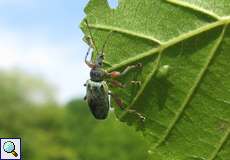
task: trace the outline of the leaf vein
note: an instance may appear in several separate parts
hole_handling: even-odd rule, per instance
[[[223,19],[220,20],[209,24],[188,32],[181,35],[175,38],[173,38],[165,42],[160,42],[163,43],[159,46],[148,51],[141,53],[136,56],[129,58],[125,60],[120,63],[112,65],[114,66],[110,68],[109,67],[108,71],[112,71],[137,61],[139,60],[147,57],[153,55],[161,50],[165,49],[178,43],[185,40],[202,33],[209,30],[216,28],[220,26],[229,24],[230,22],[230,17]],[[113,31],[115,31],[114,27],[108,27],[108,26],[105,28],[99,28],[101,29]],[[96,25],[91,25],[92,27]],[[120,30],[122,30],[121,28]]]
[[[216,52],[222,41],[224,37],[225,32],[227,25],[225,25],[222,32],[221,32],[220,36],[217,40],[217,41],[212,50],[209,57],[208,56],[207,62],[204,67],[199,74],[196,81],[195,82],[193,86],[188,93],[188,94],[181,106],[178,112],[177,113],[176,117],[172,120],[172,122],[169,126],[167,130],[165,135],[162,138],[156,145],[155,148],[157,147],[165,141],[174,127],[177,122],[180,118],[186,107],[189,103],[193,97],[192,97],[194,94],[196,90],[203,78],[210,64],[214,57]]]
[[[152,41],[158,44],[161,44],[161,41],[153,37],[140,33],[138,33],[124,29],[118,27],[114,27],[98,24],[90,24],[92,25],[88,25],[92,28],[106,30],[108,30],[120,33],[124,33],[128,35],[134,36],[145,39]]]
[[[129,106],[127,107],[128,109],[132,107],[136,102],[142,94],[149,83],[154,75],[155,75],[156,72],[161,58],[162,50],[159,54],[158,58],[156,60],[156,66],[155,64],[153,69],[149,74],[139,90],[137,94]],[[127,114],[127,111],[123,112],[123,114],[121,114],[120,118],[121,118]]]
[[[185,2],[181,0],[167,0],[168,2],[173,4],[181,6],[192,9],[193,10],[200,12],[214,18],[218,20],[222,19],[221,18],[220,16],[212,12],[205,9],[192,4],[187,2]]]
[[[230,128],[228,128],[228,129],[224,135],[216,149],[213,153],[208,160],[214,160],[217,156],[221,149],[224,145],[225,143],[228,139],[230,134]]]

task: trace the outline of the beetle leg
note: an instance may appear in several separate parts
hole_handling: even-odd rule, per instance
[[[126,87],[130,84],[135,85],[141,86],[139,85],[141,85],[141,81],[131,81],[123,85]]]
[[[127,83],[123,84],[121,82],[114,80],[109,80],[109,81],[113,87],[125,88],[129,86],[128,85],[132,84],[133,85],[139,85],[140,86],[141,85],[141,81],[131,81]]]
[[[123,107],[123,103],[121,99],[116,95],[110,92],[109,91],[109,95],[111,95],[111,96],[114,100],[117,105],[122,109],[125,109]]]
[[[146,118],[141,114],[137,112],[137,111],[132,109],[128,109],[124,108],[123,102],[122,101],[117,95],[113,94],[111,92],[109,93],[111,96],[115,101],[118,106],[123,110],[124,110],[129,113],[137,115],[140,119],[141,121],[145,121]]]
[[[142,65],[143,64],[139,63],[135,65],[131,65],[129,66],[124,70],[122,72],[114,71],[110,73],[109,72],[109,76],[112,76],[110,77],[115,78],[120,77],[128,73],[131,69],[138,68],[142,67]]]
[[[131,109],[124,109],[129,113],[131,113],[136,115],[142,120],[140,121],[145,121],[146,117],[145,117],[141,114],[135,110]]]
[[[113,87],[125,88],[129,85],[131,84],[134,85],[141,85],[141,81],[131,81],[127,83],[123,84],[121,82],[114,80],[110,80],[109,83],[110,81]]]
[[[111,80],[109,81],[113,87],[125,88],[126,86],[120,82],[115,80]]]

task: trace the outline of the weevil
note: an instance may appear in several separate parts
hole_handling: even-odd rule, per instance
[[[145,117],[141,115],[141,114],[134,110],[124,108],[122,100],[116,95],[111,92],[107,84],[108,79],[117,78],[124,75],[131,70],[137,68],[141,68],[142,64],[131,65],[126,68],[123,72],[114,71],[109,73],[104,68],[103,70],[104,54],[104,49],[107,42],[112,32],[109,33],[103,45],[101,52],[98,52],[88,23],[86,19],[85,22],[91,36],[86,39],[89,45],[89,48],[86,54],[85,58],[85,62],[90,69],[90,78],[84,85],[86,88],[86,95],[84,99],[86,100],[91,111],[93,115],[96,119],[102,120],[107,118],[110,108],[110,97],[112,97],[115,101],[115,102],[120,108],[125,110],[138,116],[142,121],[145,120]],[[94,47],[97,53],[96,61],[88,60],[87,59],[91,49],[91,47]],[[109,81],[115,86],[118,87],[125,88],[129,83],[123,84],[117,81],[113,80]],[[130,83],[140,85],[140,81],[131,81]]]

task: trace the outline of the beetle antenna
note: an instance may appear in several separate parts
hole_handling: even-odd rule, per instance
[[[85,56],[85,61],[87,61],[87,58],[90,52],[90,47],[89,47],[87,52]]]
[[[104,50],[108,41],[109,41],[109,39],[111,36],[113,32],[114,31],[110,31],[106,38],[105,42],[102,48],[102,54],[104,54]]]
[[[85,56],[85,63],[91,68],[95,68],[95,64],[91,61],[88,61],[87,58],[90,52],[90,48],[91,50],[90,46]]]
[[[98,53],[99,53],[94,40],[93,37],[91,30],[89,26],[89,24],[86,18],[85,21],[85,22],[87,26],[90,36],[91,39],[94,47],[98,55]]]

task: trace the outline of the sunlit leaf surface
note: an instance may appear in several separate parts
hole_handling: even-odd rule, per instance
[[[120,0],[118,8],[114,9],[110,8],[106,0],[91,0],[88,4],[85,10],[95,41],[97,50],[101,49],[109,32],[113,31],[105,50],[105,60],[108,71],[118,70],[122,70],[130,64],[142,63],[144,68],[134,70],[119,80],[124,83],[133,80],[139,80],[142,82],[141,86],[130,85],[125,89],[111,88],[112,91],[121,97],[124,102],[126,108],[133,109],[145,116],[146,120],[142,123],[136,115],[116,109],[117,117],[122,121],[135,126],[142,131],[151,144],[149,151],[149,159],[154,160],[230,160],[230,45],[230,0]],[[170,65],[169,76],[161,78],[157,77],[157,70],[164,65]],[[82,21],[82,28],[85,34],[89,36],[86,27]]]

